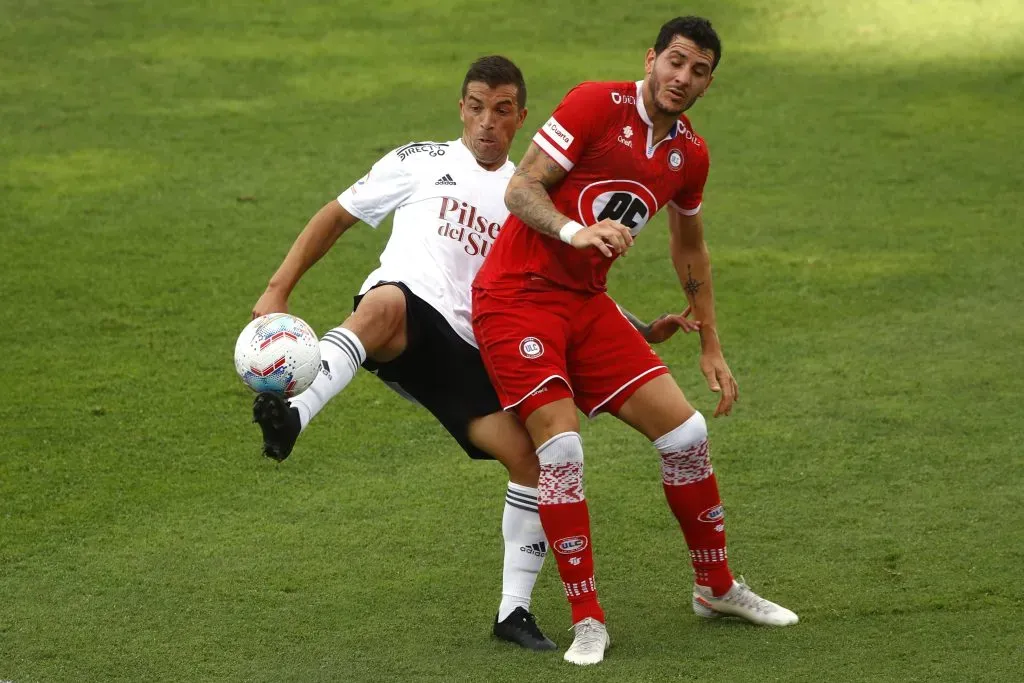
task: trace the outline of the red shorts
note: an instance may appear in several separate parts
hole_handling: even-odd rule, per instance
[[[668,373],[668,369],[642,336],[629,322],[607,294],[585,294],[563,290],[531,290],[499,291],[473,289],[473,324],[481,355],[504,409],[517,408],[522,419],[538,407],[571,395],[579,408],[590,418],[600,412],[616,413],[623,403],[644,384],[657,376]],[[562,380],[570,393],[548,384],[553,380]]]

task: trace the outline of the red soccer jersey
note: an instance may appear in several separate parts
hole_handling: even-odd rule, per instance
[[[571,90],[532,141],[568,172],[564,180],[548,192],[557,210],[588,227],[606,218],[617,220],[637,235],[654,214],[666,203],[685,215],[695,215],[700,210],[709,161],[705,143],[691,128],[687,117],[682,117],[671,134],[657,145],[652,145],[653,129],[643,103],[643,82],[587,82]],[[596,249],[581,250],[531,229],[515,215],[509,215],[473,285],[483,289],[505,289],[522,287],[528,280],[535,287],[538,277],[559,288],[595,293],[605,291],[607,274],[614,258],[605,257]]]

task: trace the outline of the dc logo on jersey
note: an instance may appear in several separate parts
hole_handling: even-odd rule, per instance
[[[612,219],[627,227],[634,236],[642,229],[658,209],[657,201],[653,193],[645,186],[635,181],[621,180],[606,180],[593,183],[583,189],[579,196],[578,211],[584,225],[592,225],[606,219]]]
[[[681,152],[678,150],[672,150],[668,157],[668,161],[669,167],[673,170],[678,170],[682,167],[683,163],[683,158]]]
[[[588,544],[588,539],[584,536],[573,536],[560,539],[553,544],[554,549],[561,554],[571,554],[580,552],[586,548]]]
[[[519,348],[521,355],[528,359],[533,359],[542,355],[544,351],[544,348],[540,340],[534,337],[527,337],[521,341]]]

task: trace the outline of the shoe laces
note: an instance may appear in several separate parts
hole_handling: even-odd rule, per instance
[[[736,582],[738,590],[734,590],[728,601],[753,610],[763,613],[768,613],[773,612],[776,606],[771,602],[757,595],[744,581],[742,577]]]
[[[573,625],[569,630],[575,631],[575,637],[571,649],[580,650],[592,650],[597,649],[603,645],[605,629],[603,624],[591,617],[589,617]]]
[[[522,620],[520,627],[527,631],[532,636],[541,639],[544,637],[536,623],[536,618],[530,611],[523,610]]]

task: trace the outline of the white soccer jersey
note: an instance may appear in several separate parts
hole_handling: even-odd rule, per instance
[[[380,281],[399,281],[440,313],[460,336],[475,347],[471,318],[471,285],[508,214],[504,201],[505,189],[516,167],[510,160],[496,171],[483,170],[460,139],[444,143],[426,142],[408,144],[394,150],[374,164],[370,172],[342,193],[337,200],[349,213],[375,228],[389,213],[394,212],[392,233],[380,259],[380,266],[367,277],[360,290],[361,295]]]

